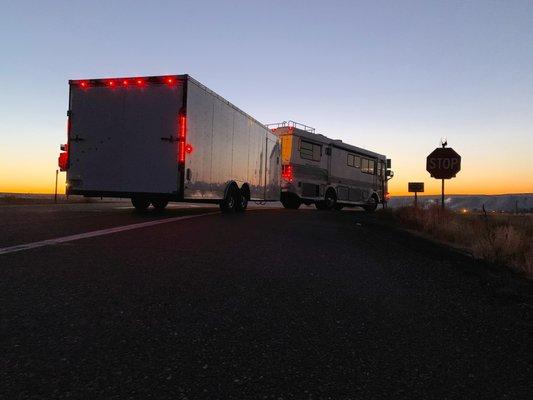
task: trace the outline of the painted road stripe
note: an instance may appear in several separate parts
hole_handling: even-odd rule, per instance
[[[22,251],[52,245],[83,239],[127,231],[142,228],[184,220],[196,218],[211,215],[218,214],[221,212],[212,212],[201,214],[177,217],[127,225],[83,233],[57,238],[2,248],[0,248],[0,255]]]

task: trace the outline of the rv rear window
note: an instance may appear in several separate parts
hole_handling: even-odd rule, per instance
[[[301,139],[300,146],[300,154],[301,158],[316,161],[320,161],[321,157],[321,146],[313,143],[302,140]]]

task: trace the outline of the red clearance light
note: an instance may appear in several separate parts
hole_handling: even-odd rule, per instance
[[[59,155],[58,160],[58,164],[60,171],[66,171],[68,168],[69,159],[68,156],[68,152],[61,152]]]
[[[137,85],[142,86],[145,84],[144,80],[140,79],[137,79],[136,81]]]
[[[186,144],[185,148],[185,152],[189,154],[192,153],[193,149],[192,145],[190,144]]]
[[[176,81],[173,78],[169,77],[167,78],[165,79],[167,80],[165,80],[167,84],[171,85]]]
[[[179,121],[178,142],[178,160],[182,165],[185,161],[185,154],[187,150],[186,141],[186,116],[182,113],[179,117]],[[189,145],[191,149],[192,152],[192,146]]]
[[[123,80],[122,83],[123,86],[128,86],[129,82],[127,80]]]
[[[107,85],[111,87],[114,87],[115,86],[115,82],[112,80],[111,80],[107,82]]]
[[[82,81],[81,83],[80,81],[80,86],[83,88],[87,88],[89,86],[88,82],[84,81]]]

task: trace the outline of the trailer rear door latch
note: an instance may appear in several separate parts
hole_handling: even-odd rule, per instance
[[[75,142],[77,142],[85,140],[84,138],[80,137],[77,135],[74,137],[70,137],[69,140]]]
[[[174,137],[170,135],[169,137],[161,137],[162,142],[163,141],[167,141],[171,143],[175,141],[177,141],[177,139],[174,139]]]

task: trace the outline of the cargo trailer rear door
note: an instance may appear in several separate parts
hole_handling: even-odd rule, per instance
[[[181,179],[178,175],[178,144],[179,114],[182,108],[184,95],[184,83],[180,81],[170,85],[145,81],[140,84],[132,80],[130,85],[118,81],[116,85],[82,85],[71,82],[70,103],[69,167],[67,177],[72,193],[89,194],[118,194],[153,193],[171,195],[179,193]]]

